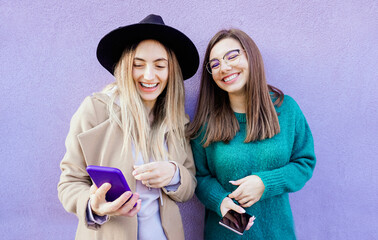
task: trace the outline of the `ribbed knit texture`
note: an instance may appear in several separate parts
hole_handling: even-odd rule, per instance
[[[289,201],[288,193],[300,190],[311,177],[315,166],[315,156],[312,135],[304,116],[297,104],[291,97],[285,95],[283,104],[275,110],[280,113],[279,118],[281,132],[272,138],[260,141],[244,143],[246,132],[246,114],[234,113],[240,125],[240,130],[228,144],[221,142],[212,143],[207,148],[203,148],[201,142],[204,132],[191,142],[197,170],[196,176],[198,183],[196,191],[197,197],[206,206],[205,227],[205,239],[295,239],[295,233],[293,219]],[[223,227],[218,223],[221,218],[220,205],[223,199],[238,187],[229,183],[230,180],[238,180],[249,175],[258,175],[262,180],[265,186],[265,190],[260,201],[245,210],[250,214],[256,216],[255,222],[251,229],[240,236]]]

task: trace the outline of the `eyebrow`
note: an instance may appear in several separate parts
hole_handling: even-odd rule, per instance
[[[223,55],[222,60],[223,58],[223,57],[227,55],[229,53],[234,51],[238,51],[239,50],[240,52],[240,49],[233,49],[231,50],[230,50]],[[214,60],[218,60],[219,62],[219,59],[217,58],[212,58],[214,59],[210,59],[209,62],[213,61]]]
[[[159,58],[155,60],[152,62],[166,61],[168,62],[168,60],[164,58]],[[144,61],[147,61],[141,58],[135,57],[134,60],[142,61],[146,62]]]

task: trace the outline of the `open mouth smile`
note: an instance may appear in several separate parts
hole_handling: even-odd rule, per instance
[[[142,83],[141,81],[140,85],[143,87],[148,88],[153,88],[157,86],[158,84],[159,83],[154,83],[150,84]]]
[[[147,92],[151,92],[155,91],[158,87],[159,83],[153,83],[149,84],[147,83],[139,82],[140,88],[142,90]]]
[[[227,83],[231,83],[235,81],[239,75],[239,73],[236,73],[232,74],[224,78],[223,79],[224,82]]]

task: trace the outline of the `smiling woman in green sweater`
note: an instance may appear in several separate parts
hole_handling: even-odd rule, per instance
[[[295,231],[288,193],[300,190],[311,177],[315,166],[315,158],[313,140],[310,129],[302,112],[294,100],[266,83],[262,57],[256,45],[250,37],[241,30],[232,29],[219,31],[211,40],[206,51],[201,81],[200,94],[196,114],[188,133],[192,138],[192,147],[197,171],[196,176],[198,184],[196,191],[197,197],[206,207],[205,232],[205,239],[295,239]],[[241,213],[245,212],[255,216],[256,220],[251,219],[243,236],[238,235],[218,224],[220,218],[231,209]]]

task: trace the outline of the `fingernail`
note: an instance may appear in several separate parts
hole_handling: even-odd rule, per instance
[[[245,213],[246,212],[242,207],[241,209],[242,213]]]
[[[136,176],[134,175],[136,175],[136,171],[134,170],[132,173],[132,175]]]

